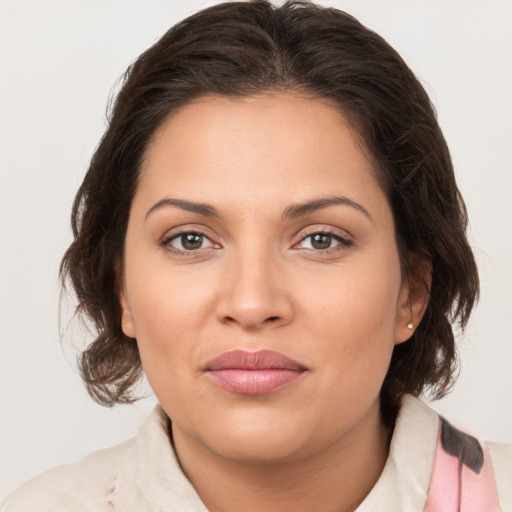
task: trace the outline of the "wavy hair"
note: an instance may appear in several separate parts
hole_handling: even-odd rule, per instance
[[[428,305],[423,319],[409,340],[395,347],[381,393],[383,411],[394,410],[405,392],[419,395],[428,390],[435,399],[444,395],[453,383],[456,366],[456,354],[452,322],[464,328],[479,292],[477,267],[466,237],[467,217],[465,206],[456,184],[450,154],[427,93],[397,52],[381,37],[344,12],[301,1],[289,1],[278,8],[263,0],[248,2],[227,2],[199,11],[174,26],[128,68],[110,113],[107,127],[73,203],[72,224],[74,239],[61,261],[61,280],[73,288],[78,302],[77,312],[91,320],[98,334],[78,359],[82,377],[91,396],[103,406],[134,401],[132,389],[143,373],[136,340],[123,335],[117,285],[131,203],[137,186],[140,167],[148,143],[161,123],[178,108],[203,95],[245,96],[274,91],[291,91],[326,100],[337,106],[359,135],[375,164],[376,177],[386,194],[393,212],[402,267],[410,278],[423,279],[425,270],[413,265],[415,258],[427,261],[432,269]]]

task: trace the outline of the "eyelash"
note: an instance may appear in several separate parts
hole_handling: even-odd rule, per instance
[[[307,250],[322,254],[332,254],[330,253],[341,251],[353,245],[353,241],[347,237],[345,237],[336,232],[325,229],[323,230],[315,230],[305,234],[298,243],[302,242],[308,238],[318,234],[319,235],[329,236],[340,243],[338,246],[325,249],[305,249]],[[207,235],[200,231],[190,230],[192,231],[181,231],[174,233],[170,236],[166,237],[161,241],[161,245],[167,250],[179,257],[189,257],[205,250],[209,250],[212,248],[207,248],[194,250],[184,251],[175,248],[170,245],[172,241],[186,235],[195,235],[209,239]]]

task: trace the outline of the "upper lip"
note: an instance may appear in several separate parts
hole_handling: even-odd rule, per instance
[[[241,350],[232,350],[224,353],[208,361],[205,366],[205,371],[214,371],[230,369],[254,370],[263,369],[285,369],[299,371],[303,371],[307,368],[298,362],[278,352],[267,350],[263,350],[252,352]]]

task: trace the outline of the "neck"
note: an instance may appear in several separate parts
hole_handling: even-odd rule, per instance
[[[317,510],[325,512],[344,512],[354,511],[368,494],[380,476],[388,454],[390,435],[381,420],[377,405],[377,410],[372,410],[366,419],[326,448],[303,457],[297,456],[282,461],[260,462],[228,460],[212,452],[196,441],[190,439],[173,424],[174,443],[182,468],[210,512],[237,512],[241,510],[248,512],[260,512],[263,506],[267,512],[287,510],[298,512]]]

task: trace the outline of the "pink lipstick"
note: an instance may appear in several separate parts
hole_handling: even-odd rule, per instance
[[[296,361],[277,352],[266,350],[251,352],[240,350],[234,350],[221,355],[208,362],[205,366],[205,370],[212,381],[226,390],[241,394],[254,395],[268,393],[294,382],[308,369]]]

